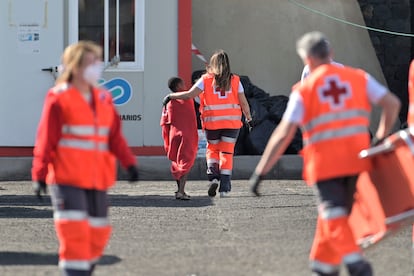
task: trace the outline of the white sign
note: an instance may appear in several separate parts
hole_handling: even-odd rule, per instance
[[[40,26],[38,23],[28,24],[24,24],[22,23],[18,25],[17,32],[17,48],[19,53],[28,54],[39,53],[40,51]]]

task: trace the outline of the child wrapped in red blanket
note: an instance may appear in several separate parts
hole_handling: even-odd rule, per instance
[[[167,156],[171,162],[171,172],[173,177],[176,181],[178,190],[175,193],[176,199],[189,200],[190,196],[185,193],[185,186],[187,177],[194,163],[197,153],[198,141],[197,124],[193,100],[189,99],[190,100],[173,100],[163,107],[163,110],[160,122],[162,129],[162,134],[164,142],[164,146]],[[181,91],[185,90],[185,85],[183,80],[177,77],[173,77],[169,79],[168,84],[169,89],[173,92]]]

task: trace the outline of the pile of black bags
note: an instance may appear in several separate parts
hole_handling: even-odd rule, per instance
[[[241,129],[235,147],[235,155],[260,155],[262,154],[271,135],[274,130],[280,122],[287,105],[288,97],[284,95],[269,96],[269,94],[253,84],[247,76],[241,76],[240,78],[254,119],[255,125],[250,131],[245,124]],[[286,150],[284,154],[297,154],[302,148],[302,136],[299,128],[292,141]],[[204,72],[202,71],[195,71],[192,76],[193,84]],[[198,113],[198,104],[196,104],[196,109]],[[200,127],[200,122],[197,123]]]
[[[240,132],[235,149],[235,155],[260,155],[262,154],[271,135],[281,120],[287,105],[288,97],[284,95],[269,96],[269,94],[253,84],[247,76],[241,76],[241,81],[245,90],[245,94],[249,103],[252,115],[255,122],[255,127],[252,128],[250,132],[247,126],[243,126]],[[286,150],[284,154],[297,154],[302,148],[302,136],[299,128],[292,141]]]

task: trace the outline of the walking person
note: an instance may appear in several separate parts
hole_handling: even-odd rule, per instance
[[[245,96],[243,87],[238,76],[231,72],[229,58],[226,52],[222,50],[218,50],[212,56],[206,70],[207,72],[194,84],[190,90],[176,93],[171,93],[164,98],[163,103],[164,105],[171,100],[182,99],[188,99],[200,96],[200,109],[202,126],[205,131],[207,142],[206,158],[207,164],[207,174],[210,185],[208,191],[209,196],[214,197],[219,186],[220,197],[228,196],[231,189],[231,177],[233,166],[233,161],[234,149],[240,129],[243,124],[241,118],[243,113],[248,123],[252,121],[249,105]]]
[[[368,130],[371,107],[371,102],[382,107],[381,119],[373,143],[381,140],[389,134],[399,113],[400,105],[398,98],[391,93],[371,76],[362,70],[331,64],[331,45],[321,32],[310,32],[301,37],[297,43],[297,51],[303,62],[309,66],[311,73],[303,82],[294,86],[283,119],[273,133],[259,162],[250,179],[253,192],[258,195],[258,185],[263,176],[267,174],[283,153],[295,134],[297,127],[301,125],[304,144],[303,152],[304,166],[303,176],[308,185],[313,187],[318,197],[318,216],[316,230],[310,256],[310,265],[313,275],[338,275],[341,263],[345,264],[350,275],[367,276],[373,274],[371,266],[365,259],[355,240],[348,222],[348,217],[351,212],[358,174],[371,168],[370,160],[357,157],[360,151],[370,147],[370,136]]]
[[[175,199],[190,200],[190,196],[185,191],[185,187],[188,174],[193,166],[197,154],[198,142],[197,122],[195,112],[194,104],[193,100],[174,100],[164,106],[160,122],[162,129],[162,134],[164,142],[164,147],[168,157],[171,162],[171,173],[177,184],[177,190],[175,193]],[[176,77],[171,77],[168,82],[168,86],[172,93],[185,90],[185,85],[183,79]]]
[[[108,201],[107,190],[116,182],[116,157],[128,172],[130,181],[138,181],[138,171],[135,158],[131,152],[121,132],[121,123],[110,94],[96,85],[103,69],[101,47],[92,42],[81,41],[67,47],[62,55],[63,71],[57,80],[55,86],[48,91],[44,104],[36,138],[32,171],[32,178],[35,183],[35,192],[39,197],[46,192],[46,182],[49,187],[53,206],[55,230],[59,241],[59,266],[63,275],[70,276],[91,275],[97,262],[102,255],[110,237],[111,229],[108,219]]]

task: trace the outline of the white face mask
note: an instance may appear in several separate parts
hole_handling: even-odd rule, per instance
[[[90,84],[92,85],[96,85],[101,77],[103,70],[103,63],[101,62],[96,62],[86,67],[83,73],[83,76],[86,81]]]

